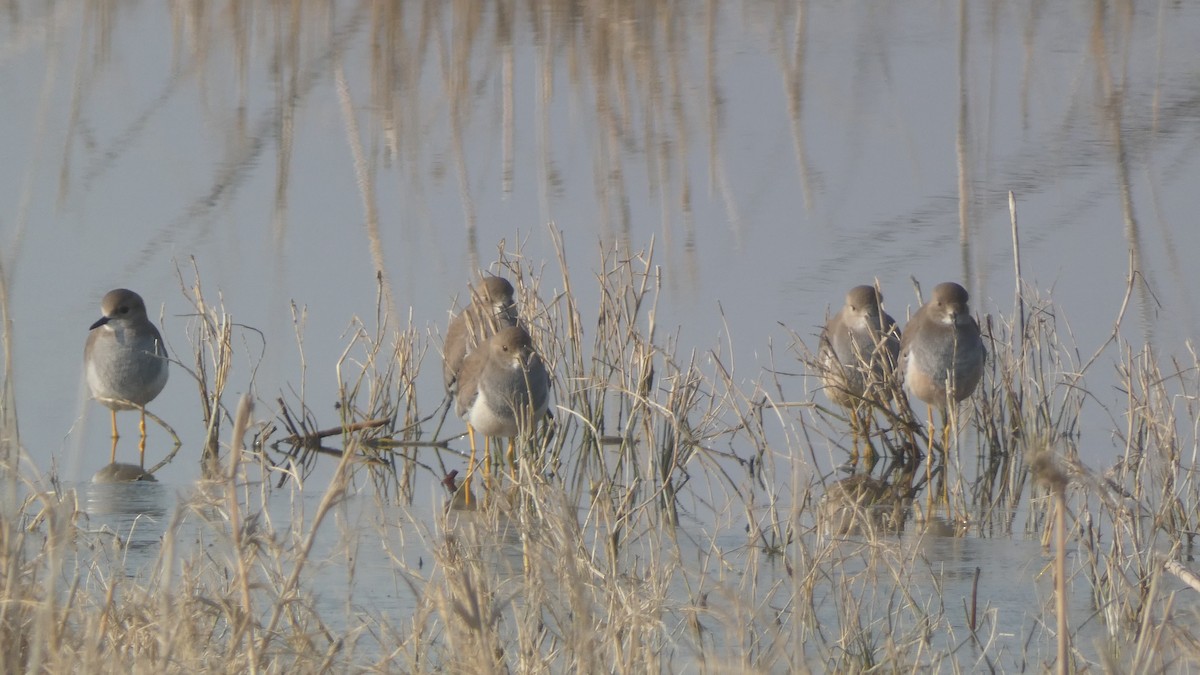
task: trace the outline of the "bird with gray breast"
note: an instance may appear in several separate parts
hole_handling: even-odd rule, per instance
[[[145,429],[145,406],[163,390],[168,378],[167,354],[159,331],[149,319],[143,299],[136,293],[127,289],[115,289],[104,295],[101,304],[101,318],[92,324],[84,349],[86,379],[93,397],[110,409],[113,445],[111,462],[115,462],[116,440],[119,436],[116,424],[116,411],[121,410],[139,410],[141,414],[140,428],[141,442],[139,446],[140,466],[144,468]]]
[[[822,378],[827,396],[835,403],[847,407],[857,407],[865,397],[873,395],[893,371],[897,362],[900,346],[899,332],[893,318],[881,308],[882,296],[873,286],[861,285],[853,288],[847,293],[843,307],[828,321],[822,332],[819,355]]]
[[[443,369],[444,383],[447,390],[454,392],[459,373],[467,356],[477,345],[503,328],[517,325],[517,311],[514,301],[514,290],[512,284],[504,278],[496,276],[488,276],[471,288],[471,303],[452,319],[448,327],[443,347]]]
[[[944,410],[948,404],[962,401],[973,393],[983,376],[986,353],[978,324],[970,313],[967,291],[956,282],[943,282],[934,287],[930,300],[917,311],[905,327],[900,344],[899,368],[907,391],[929,405]]]
[[[485,472],[489,461],[489,438],[494,437],[509,437],[508,457],[510,464],[514,461],[512,439],[523,430],[529,429],[545,415],[548,406],[549,376],[541,358],[534,349],[530,335],[520,326],[511,326],[502,329],[482,343],[466,357],[458,376],[458,390],[456,396],[456,410],[467,424],[470,438],[471,453],[464,485],[469,496],[471,474],[474,468],[476,449],[475,433],[485,436],[484,460]]]
[[[934,444],[933,408],[943,411],[940,440],[943,465],[949,449],[953,406],[974,393],[984,373],[986,351],[978,324],[970,314],[967,291],[958,283],[944,282],[934,287],[931,299],[916,312],[905,327],[901,341],[899,369],[906,391],[927,404],[927,420],[931,435],[929,446],[932,452],[939,446]],[[941,475],[941,499],[948,502],[948,483],[944,470]],[[933,480],[931,461],[926,464],[926,483]],[[915,437],[912,448],[916,455]],[[931,504],[934,493],[930,490]]]
[[[887,386],[897,363],[900,342],[899,333],[894,320],[881,306],[882,296],[873,286],[861,285],[853,288],[847,293],[843,307],[828,320],[821,334],[819,356],[820,373],[826,395],[832,402],[848,409],[854,442],[851,461],[856,464],[858,457],[858,440],[861,435],[866,445],[868,462],[873,463],[876,455],[870,439],[871,402],[887,400]]]

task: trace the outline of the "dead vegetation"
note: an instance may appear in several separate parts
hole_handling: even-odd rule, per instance
[[[725,353],[680,347],[654,323],[659,285],[650,249],[632,254],[604,248],[590,265],[534,269],[519,255],[502,255],[494,268],[518,286],[522,314],[553,375],[555,421],[521,440],[517,473],[495,472],[482,509],[420,511],[416,502],[463,462],[457,425],[442,422],[442,401],[417,401],[414,381],[433,352],[420,329],[386,315],[354,321],[338,368],[341,419],[321,420],[298,397],[233,404],[220,386],[224,364],[254,363],[231,318],[206,300],[198,279],[185,289],[198,310],[193,345],[201,405],[230,440],[204,461],[209,476],[160,516],[161,536],[147,544],[135,533],[93,529],[77,488],[37,489],[24,477],[24,499],[3,522],[2,554],[8,580],[0,613],[5,671],[371,670],[485,672],[701,670],[718,671],[1002,670],[1056,662],[1058,625],[1067,625],[1071,667],[1160,670],[1197,667],[1191,626],[1196,604],[1174,579],[1187,577],[1198,495],[1193,466],[1199,382],[1196,358],[1165,371],[1150,350],[1120,355],[1129,409],[1112,413],[1127,452],[1103,474],[1078,462],[1079,412],[1086,402],[1086,369],[1058,340],[1056,307],[1030,295],[1023,337],[1009,336],[1010,321],[989,317],[989,376],[962,420],[948,461],[938,469],[951,498],[934,504],[912,467],[834,482],[820,474],[816,453],[849,453],[846,419],[775,363],[748,386],[727,369]],[[1025,575],[1030,593],[1059,601],[1030,607],[1017,625],[1001,624],[989,598],[949,596],[925,551],[937,539],[1004,540],[1048,533],[1055,517],[1066,525],[1053,548],[1063,565],[1060,589],[1044,583],[1036,556]],[[380,573],[358,570],[379,549],[403,603],[377,605]],[[1033,482],[1027,466],[1031,455],[1052,460],[1062,480]],[[579,307],[571,288],[584,282],[598,285],[599,307]],[[321,497],[307,497],[318,461],[334,469]],[[147,567],[125,569],[133,546],[149,546]],[[911,414],[891,407],[877,434],[905,433],[886,421]]]

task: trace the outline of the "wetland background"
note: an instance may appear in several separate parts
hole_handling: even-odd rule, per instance
[[[9,3],[1,21],[0,306],[4,313],[4,447],[21,453],[10,495],[6,556],[19,579],[62,583],[30,588],[7,662],[22,667],[71,655],[122,672],[131,664],[282,669],[285,662],[409,670],[480,667],[557,668],[865,669],[879,663],[1011,670],[1052,661],[1042,493],[1010,477],[1012,517],[981,517],[975,458],[997,447],[974,413],[963,423],[959,505],[972,517],[965,537],[926,537],[921,529],[843,540],[815,535],[814,504],[846,458],[851,436],[803,364],[826,314],[851,286],[878,279],[898,321],[918,306],[911,282],[961,281],[1003,348],[1019,324],[1008,193],[1017,198],[1026,314],[1041,368],[997,368],[979,406],[1035,428],[1086,478],[1076,481],[1072,605],[1078,664],[1188,665],[1194,605],[1159,586],[1159,555],[1185,561],[1194,515],[1196,268],[1189,259],[1200,243],[1194,212],[1200,118],[1200,8],[1188,2],[776,3],[771,2]],[[198,389],[180,366],[151,409],[174,426],[184,446],[150,492],[109,494],[85,482],[107,461],[107,414],[85,398],[80,352],[102,294],[121,285],[142,293],[181,365],[222,353],[219,332],[205,333],[194,289],[230,328],[225,406],[247,391],[257,399],[252,430],[278,419],[280,398],[319,428],[398,411],[400,437],[443,440],[463,431],[455,418],[437,430],[439,334],[472,275],[485,268],[521,280],[520,299],[556,369],[555,403],[578,414],[548,444],[566,466],[521,484],[540,511],[536,520],[493,513],[445,542],[440,471],[464,462],[452,452],[413,448],[394,475],[321,457],[298,490],[252,460],[237,489],[196,488],[206,425]],[[641,419],[629,463],[587,469],[586,429],[608,405],[607,428]],[[1000,444],[1020,477],[1032,434]],[[650,457],[690,433],[687,461]],[[679,527],[666,525],[665,485],[677,495]],[[164,457],[171,439],[154,428],[147,457]],[[196,564],[192,547],[207,542],[228,553]],[[958,607],[976,595],[990,633]],[[655,368],[653,395],[634,397],[646,365]],[[1112,649],[1120,641],[1158,640],[1145,654]],[[130,415],[121,415],[124,459],[132,455]],[[158,625],[210,626],[167,638]],[[103,541],[81,557],[65,541]],[[1087,476],[1125,487],[1115,499]],[[993,346],[998,363],[1029,363]],[[338,447],[365,447],[351,433]]]

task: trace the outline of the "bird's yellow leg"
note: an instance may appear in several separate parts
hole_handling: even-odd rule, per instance
[[[932,507],[935,492],[932,483],[932,475],[933,463],[936,453],[935,440],[936,436],[934,427],[932,406],[927,406],[928,442],[928,451],[926,459],[927,473],[925,488],[927,492],[929,506]]]
[[[878,461],[879,456],[871,440],[871,436],[872,420],[874,416],[873,411],[868,411],[862,420],[863,432],[863,436],[865,445],[864,452],[867,472],[870,472],[874,468]]]
[[[144,470],[144,457],[147,435],[146,436],[145,413],[144,408],[141,410],[139,430],[140,430],[139,451],[139,467]]]
[[[482,460],[483,466],[483,478],[482,483],[486,491],[491,489],[491,478],[490,473],[491,467],[490,446],[491,436],[484,436],[484,455]]]
[[[491,437],[485,435],[484,442],[484,451],[483,462],[484,480],[485,486],[490,479],[490,470],[491,466],[490,453],[490,443]]]
[[[919,466],[918,460],[919,452],[917,441],[916,425],[908,423],[911,420],[905,419],[904,430],[908,439],[908,449],[910,457],[910,464],[914,470]]]
[[[932,406],[927,406],[927,426],[929,435],[928,438],[928,450],[929,458],[932,459],[936,453],[936,438]]]
[[[955,413],[947,408],[943,421],[942,445],[943,461],[943,471],[941,479],[942,488],[942,499],[948,505],[948,482],[947,478],[948,468],[948,454],[951,437],[951,432],[953,425],[951,424],[950,415]]]
[[[115,456],[117,445],[118,438],[114,435],[111,440],[111,453],[110,464],[115,462]]]
[[[116,421],[116,409],[110,409],[111,423],[111,437],[114,442],[119,438]],[[115,455],[114,460],[115,462]]]
[[[510,472],[511,477],[515,480],[517,479],[515,456],[515,438],[509,438],[508,443],[507,455]]]
[[[851,467],[857,467],[859,456],[859,446],[860,424],[857,405],[851,405],[849,408],[849,418],[852,435],[852,448],[850,458],[850,463]]]
[[[464,491],[464,504],[470,507],[471,501],[471,481],[473,472],[476,453],[476,442],[473,428],[469,423],[467,426],[471,451],[468,464],[468,467],[462,488]]]

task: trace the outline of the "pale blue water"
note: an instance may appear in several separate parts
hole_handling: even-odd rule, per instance
[[[0,253],[11,332],[15,413],[29,465],[79,487],[90,530],[108,530],[127,544],[110,562],[134,577],[150,566],[180,498],[197,478],[202,428],[189,339],[195,325],[179,285],[191,285],[193,258],[210,303],[220,295],[238,328],[228,396],[252,390],[261,423],[278,415],[277,397],[305,401],[321,426],[337,425],[338,363],[358,316],[373,330],[380,272],[393,321],[412,326],[426,352],[415,395],[424,415],[441,401],[437,337],[471,274],[518,248],[547,302],[565,287],[547,225],[561,230],[572,286],[589,331],[597,325],[599,247],[625,258],[654,246],[651,269],[663,286],[654,311],[658,341],[711,374],[725,372],[742,395],[784,404],[823,400],[789,346],[797,334],[811,348],[826,313],[852,285],[880,280],[889,311],[899,319],[917,307],[911,285],[959,279],[971,292],[976,313],[1011,315],[1014,283],[1007,192],[1018,198],[1024,280],[1055,299],[1060,333],[1077,366],[1105,343],[1121,306],[1132,259],[1139,278],[1119,334],[1134,350],[1152,344],[1163,362],[1191,363],[1187,342],[1198,333],[1195,189],[1199,181],[1200,7],[1192,3],[1137,3],[1126,13],[1082,3],[951,4],[935,3],[719,3],[710,19],[703,7],[655,8],[613,22],[611,62],[567,37],[575,20],[541,7],[549,34],[524,5],[515,8],[509,44],[491,8],[471,40],[454,5],[407,3],[395,40],[379,53],[369,7],[345,2],[304,10],[294,51],[276,9],[251,3],[232,15],[154,3],[113,6],[100,21],[82,5],[29,3],[0,19],[0,148]],[[80,360],[102,293],[119,285],[142,292],[176,359],[167,389],[150,407],[178,430],[185,447],[153,487],[82,484],[108,461],[108,415],[86,397]],[[319,564],[323,601],[399,621],[412,612],[411,569],[424,576],[441,501],[435,471],[426,471],[411,506],[379,505],[364,479],[361,491],[320,534],[323,547],[356,551]],[[1034,541],[970,537],[921,544],[947,601],[966,595],[977,564],[1002,638],[1020,654],[1040,586],[1028,582],[1043,562]],[[775,490],[785,513],[793,494],[845,461],[844,434],[804,434],[798,405],[766,418]],[[1109,345],[1081,383],[1090,391],[1079,426],[1082,461],[1101,470],[1121,454],[1125,397],[1114,374],[1122,349]],[[744,545],[745,520],[710,464],[695,460],[684,531],[734,552]],[[284,522],[315,509],[313,490],[296,499],[285,491],[269,498]],[[134,419],[121,414],[120,462],[135,456]],[[751,453],[737,437],[717,436],[714,447],[744,460]],[[168,436],[151,426],[148,463],[170,451]],[[321,459],[309,484],[324,485],[334,461]],[[462,467],[462,458],[448,453],[429,466]],[[760,573],[779,579],[778,563],[767,561]],[[464,431],[453,417],[442,436]]]

